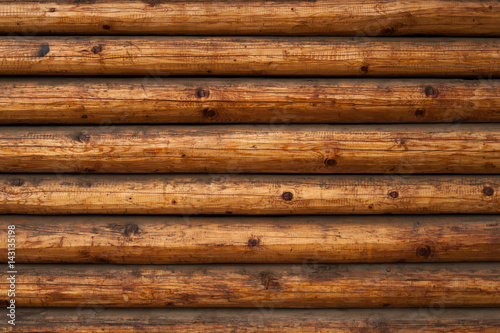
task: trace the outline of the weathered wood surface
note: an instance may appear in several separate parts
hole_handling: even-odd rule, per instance
[[[500,7],[497,1],[481,1],[477,0],[461,1],[431,0],[423,2],[418,0],[398,1],[371,0],[365,1],[320,0],[310,1],[264,1],[260,0],[244,1],[225,0],[211,1],[190,0],[176,1],[148,0],[142,1],[107,0],[89,1],[5,1],[0,1],[0,33],[35,34],[81,34],[85,35],[106,34],[135,35],[139,34],[196,35],[340,35],[365,36],[438,35],[500,36]]]
[[[10,78],[0,80],[0,124],[98,124],[102,126],[131,123],[265,123],[270,124],[293,123],[411,123],[474,122],[500,122],[500,80],[425,79],[274,79],[256,78],[252,79],[170,78],[121,79],[107,78],[64,79],[58,78]]]
[[[263,123],[271,124],[292,123],[391,123],[500,122],[500,81],[484,78],[480,80],[436,79],[276,79],[256,78],[252,79],[172,78],[78,78],[10,78],[0,80],[0,124],[98,124],[102,126],[129,123]]]
[[[450,77],[493,78],[500,77],[500,39],[490,38],[374,38],[344,37],[98,37],[0,37],[0,73],[4,75],[147,75],[151,76],[172,75],[298,76],[381,76]]]
[[[476,261],[500,261],[500,215],[428,216],[399,216],[279,217],[218,217],[214,218],[200,217],[92,216],[28,216],[6,215],[0,217],[0,240],[6,244],[8,225],[16,225],[16,263],[104,263],[127,264],[195,264],[218,263],[327,263],[372,262],[445,262]],[[7,262],[7,245],[0,248],[1,261]]]
[[[22,307],[239,307],[311,308],[402,307],[500,307],[500,263],[434,264],[357,264],[247,265],[89,265],[16,264],[16,307]],[[6,273],[2,272],[0,279],[0,302],[7,303],[7,291],[10,285]]]
[[[273,126],[266,125],[200,126],[122,126],[110,128],[102,127],[0,127],[0,172],[29,172],[140,173],[347,173],[430,173],[491,174],[500,173],[500,126],[493,124],[471,124],[465,125],[441,124],[416,125],[289,125],[278,130]]]
[[[19,308],[16,313],[17,319],[16,328],[2,331],[10,332],[43,333],[47,332],[58,333],[74,332],[83,333],[99,332],[108,333],[149,332],[155,333],[166,332],[205,332],[209,333],[218,332],[228,333],[239,332],[267,332],[271,333],[294,332],[311,332],[360,333],[367,332],[384,333],[388,332],[407,333],[425,332],[434,333],[454,332],[459,333],[492,333],[500,330],[500,310],[491,308],[473,309],[443,309],[436,303],[436,307],[417,309],[339,309],[317,310],[283,309],[127,309],[108,308],[72,309],[53,309]]]
[[[500,213],[500,176],[398,176],[394,175],[360,176],[236,175],[112,175],[66,175],[61,174],[40,174],[0,175],[0,214],[207,214],[277,215],[300,214],[419,214],[446,213],[495,214]]]

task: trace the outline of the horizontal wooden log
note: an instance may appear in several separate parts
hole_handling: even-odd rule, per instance
[[[492,332],[500,330],[500,310],[491,308],[471,309],[443,309],[439,308],[417,309],[343,309],[313,310],[289,309],[119,309],[115,308],[53,309],[20,308],[16,312],[16,329],[9,328],[6,332],[18,332],[35,333],[50,332],[54,333],[79,332],[127,333],[132,332],[215,332],[232,333],[236,331],[255,332],[345,332],[360,333],[368,331],[377,333],[394,332],[420,332],[439,333],[446,332],[467,333]]]
[[[16,234],[16,263],[105,263],[128,264],[194,264],[217,263],[308,263],[393,262],[449,262],[472,261],[500,261],[500,215],[430,216],[411,216],[355,217],[351,216],[329,217],[276,217],[272,218],[226,217],[209,218],[203,217],[91,216],[27,216],[5,215],[0,217],[0,241],[7,242],[8,225],[14,225]],[[0,249],[0,257],[3,262],[7,261],[7,245]]]
[[[247,214],[251,215],[310,214],[405,214],[460,213],[495,214],[500,213],[500,176],[317,176],[271,175],[121,175],[66,175],[62,174],[44,175],[11,175],[1,174],[0,179],[0,214],[193,214]]]
[[[308,125],[292,125],[278,129],[270,125],[252,126],[123,126],[111,128],[90,127],[0,127],[0,172],[139,173],[318,173],[420,173],[500,174],[500,126],[494,124],[452,125],[427,125]]]
[[[442,307],[500,307],[500,263],[434,264],[421,264],[358,264],[342,265],[338,264],[322,265],[317,264],[289,265],[175,265],[167,266],[121,265],[82,265],[22,264],[16,265],[16,277],[15,304],[19,307],[255,307],[296,308],[419,307],[437,306]],[[8,273],[2,272],[0,279],[0,302],[6,305],[10,283]]]
[[[0,42],[0,73],[4,75],[143,75],[154,77],[167,75],[306,76],[385,76],[450,77],[493,78],[500,77],[500,39],[488,38],[372,38],[346,37],[57,37],[1,37]],[[435,91],[428,90],[434,96]]]
[[[367,36],[438,35],[499,36],[500,27],[498,2],[473,0],[461,1],[429,0],[424,3],[417,0],[403,1],[387,1],[377,0],[344,2],[340,0],[266,1],[259,0],[243,1],[226,0],[210,1],[189,0],[181,1],[148,1],[101,0],[89,2],[73,1],[5,1],[0,1],[0,10],[2,17],[0,24],[0,34],[15,33],[25,35],[38,34],[81,34],[85,35],[110,34],[138,35],[142,34],[191,35],[334,35]]]
[[[12,78],[0,79],[0,124],[98,124],[105,127],[115,124],[136,123],[265,123],[269,124],[294,123],[391,123],[500,122],[500,80],[416,79],[276,79],[257,78],[253,79],[169,78],[122,79],[106,78],[75,79],[71,78]]]

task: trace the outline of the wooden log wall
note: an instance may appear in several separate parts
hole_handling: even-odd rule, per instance
[[[0,24],[0,32],[6,34],[24,34],[51,35],[55,34],[76,35],[264,35],[292,35],[385,36],[432,35],[441,36],[499,36],[499,19],[500,9],[496,0],[465,0],[459,1],[439,0],[429,0],[424,3],[418,0],[394,1],[369,0],[348,2],[340,0],[294,0],[276,1],[254,0],[118,0],[65,1],[49,0],[23,0],[19,1],[1,0],[2,20]]]
[[[55,265],[45,264],[17,265],[18,274],[16,304],[21,307],[77,307],[83,304],[90,307],[104,305],[111,307],[249,307],[257,305],[262,307],[311,308],[424,307],[440,301],[444,307],[490,307],[499,305],[498,292],[500,285],[498,274],[500,264],[485,263],[411,264],[388,264],[315,265],[310,268],[306,265],[259,265],[255,264],[239,265],[164,265],[160,266],[136,265],[113,266],[103,265]],[[6,293],[5,283],[1,291]]]
[[[4,148],[0,153],[0,172],[49,172],[133,173],[222,173],[226,172],[251,173],[426,173],[498,174],[500,170],[500,127],[489,124],[462,125],[458,128],[451,124],[443,125],[427,124],[423,125],[363,125],[351,126],[331,125],[287,126],[279,130],[271,128],[267,125],[255,126],[152,126],[121,126],[111,131],[93,127],[14,127],[0,128],[0,145]]]
[[[52,309],[29,309],[23,308],[19,310],[20,323],[17,329],[27,332],[42,332],[65,333],[69,330],[73,332],[96,332],[111,333],[152,332],[156,333],[172,331],[173,332],[205,333],[216,332],[231,333],[236,331],[259,332],[314,332],[374,332],[378,333],[391,332],[416,332],[420,331],[433,333],[452,332],[464,333],[477,332],[495,332],[499,327],[498,311],[492,308],[470,309],[419,309],[393,309],[387,308],[382,310],[364,309],[347,310],[343,309],[321,309],[311,310],[289,309],[192,309],[147,309],[83,308],[78,311],[66,308]]]
[[[495,261],[500,255],[500,219],[499,215],[399,216],[338,216],[254,217],[234,216],[213,218],[208,217],[150,216],[72,216],[2,215],[0,219],[3,228],[0,232],[1,239],[7,237],[6,225],[23,225],[23,231],[17,235],[18,263],[97,263],[120,264],[173,264],[262,263],[304,263],[312,265],[316,263],[365,263]],[[6,257],[7,249],[0,249],[0,255]]]
[[[0,53],[5,55],[0,64],[0,71],[6,75],[115,75],[152,76],[208,76],[212,75],[241,76],[301,76],[406,77],[454,77],[475,78],[479,76],[496,78],[500,77],[500,40],[496,38],[374,38],[345,37],[114,37],[14,37],[0,37]]]
[[[0,305],[7,307],[0,332],[452,332],[498,332],[500,327],[500,2],[489,0],[351,0],[295,0],[273,1],[251,0],[91,0],[0,0],[0,260],[5,268],[0,273]]]
[[[255,123],[277,125],[295,123],[438,123],[460,122],[483,123],[500,122],[500,81],[484,78],[480,80],[446,79],[287,79],[254,78],[250,79],[226,78],[222,79],[202,78],[165,78],[147,76],[143,78],[46,78],[41,77],[36,79],[14,78],[0,79],[0,124],[90,124],[108,127],[114,124],[155,124],[204,123],[218,124],[227,123]]]

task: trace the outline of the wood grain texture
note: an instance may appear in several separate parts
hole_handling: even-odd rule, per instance
[[[0,127],[0,172],[8,172],[123,173],[310,173],[430,173],[495,174],[500,173],[500,127],[494,124],[452,125],[435,124],[431,125],[290,125],[277,129],[270,125],[210,126],[124,126],[110,128],[94,127]]]
[[[273,217],[217,217],[211,218],[199,217],[95,216],[27,216],[5,215],[0,217],[0,240],[5,246],[0,247],[0,256],[3,262],[7,262],[7,225],[16,225],[16,263],[99,263],[128,264],[196,264],[219,263],[296,263],[421,262],[500,261],[500,215],[430,216],[405,216]]]
[[[400,307],[427,307],[436,305],[440,307],[500,307],[500,263],[434,264],[356,264],[342,265],[338,264],[322,265],[317,264],[287,265],[151,265],[58,265],[44,264],[16,265],[16,307],[225,307],[319,308]],[[2,272],[0,279],[0,302],[5,303],[10,284],[6,273]]]
[[[0,124],[98,124],[102,127],[130,123],[158,124],[163,123],[265,123],[273,125],[279,130],[282,123],[436,123],[449,122],[500,122],[500,81],[486,78],[479,80],[443,79],[277,79],[256,78],[252,79],[172,78],[149,77],[132,79],[128,78],[11,78],[0,78]]]
[[[299,332],[363,333],[368,331],[378,333],[394,332],[401,333],[415,333],[419,332],[438,333],[454,332],[459,333],[494,333],[500,329],[500,310],[491,308],[473,309],[437,309],[432,307],[419,309],[339,309],[317,310],[285,309],[124,309],[109,308],[71,309],[48,309],[22,308],[17,310],[16,314],[18,318],[16,329],[8,329],[2,332],[13,332],[40,333],[44,332],[61,333],[65,332],[92,333],[98,332],[109,333],[148,332],[156,333],[165,332],[189,332],[193,333],[206,332],[221,332],[225,333],[242,332],[266,332],[270,333]]]
[[[444,213],[495,214],[500,213],[500,176],[339,176],[247,175],[116,175],[66,175],[62,174],[44,175],[13,175],[1,174],[0,179],[0,214],[182,214],[186,215],[195,214],[287,215],[292,214],[421,214]]]
[[[372,0],[364,1],[321,0],[309,1],[271,1],[253,0],[249,1],[219,0],[215,1],[205,0],[162,1],[156,0],[134,1],[115,0],[79,1],[7,1],[0,1],[0,33],[37,34],[81,34],[85,35],[108,34],[136,35],[140,34],[195,35],[338,35],[365,36],[438,35],[500,36],[500,7],[497,1],[485,1],[475,0],[461,1],[431,0],[423,2],[417,0],[395,1]]]
[[[142,75],[154,77],[168,75],[291,76],[391,76],[495,78],[500,76],[500,39],[490,38],[382,38],[332,37],[99,37],[0,37],[0,72],[4,75]]]

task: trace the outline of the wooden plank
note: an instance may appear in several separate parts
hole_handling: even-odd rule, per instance
[[[15,302],[17,307],[255,307],[291,308],[426,307],[438,304],[442,307],[500,307],[500,263],[420,264],[389,264],[271,265],[113,265],[83,265],[21,264],[17,265]],[[6,305],[10,283],[7,279],[7,273],[3,272],[0,278],[0,301]]]
[[[392,332],[424,332],[436,333],[448,332],[465,333],[494,332],[500,330],[500,310],[491,308],[473,309],[447,309],[434,307],[426,309],[338,309],[319,310],[283,309],[121,309],[112,308],[68,309],[29,309],[21,308],[16,311],[16,327],[6,332],[23,332],[30,333],[51,332],[55,333],[76,332],[101,332],[106,333],[151,332],[155,333],[164,332],[216,332],[231,333],[236,331],[277,333],[286,332],[354,332],[359,333],[368,331],[377,333]]]
[[[445,213],[494,214],[500,213],[500,176],[402,176],[398,175],[362,176],[230,175],[112,175],[65,175],[60,173],[47,175],[40,174],[0,175],[0,214],[214,214],[280,215],[299,214],[420,214]]]
[[[362,1],[323,0],[305,1],[292,0],[282,1],[187,0],[179,1],[150,0],[140,1],[136,0],[58,1],[5,1],[0,1],[0,11],[2,18],[0,25],[0,33],[37,34],[75,34],[90,35],[101,34],[108,35],[113,34],[136,35],[140,34],[197,35],[343,35],[360,36],[442,35],[499,36],[500,28],[498,1],[484,1],[476,0],[460,1],[430,0],[423,3],[419,0],[393,1],[372,0]]]
[[[310,76],[385,76],[450,77],[493,78],[500,77],[500,39],[490,38],[370,38],[348,37],[36,37],[1,37],[0,42],[0,72],[4,75],[148,75],[153,77],[165,75]]]
[[[14,225],[16,234],[16,263],[103,263],[126,264],[195,264],[218,263],[312,263],[387,262],[449,262],[472,261],[500,261],[500,215],[430,216],[399,216],[279,217],[225,217],[209,218],[205,217],[89,216],[27,216],[5,215],[0,217],[0,239],[7,240],[8,225]],[[0,257],[3,262],[7,261],[7,247],[0,248]]]
[[[0,172],[26,172],[143,173],[359,173],[425,173],[492,174],[500,173],[500,127],[495,124],[452,125],[434,124],[430,125],[308,125],[289,125],[278,130],[270,125],[210,126],[122,126],[111,129],[99,127],[0,127]]]
[[[0,79],[0,124],[98,124],[105,127],[113,124],[136,123],[266,123],[271,125],[285,123],[393,123],[500,122],[500,80],[418,79],[265,79],[160,78],[147,77],[143,79],[85,78],[16,78]]]

